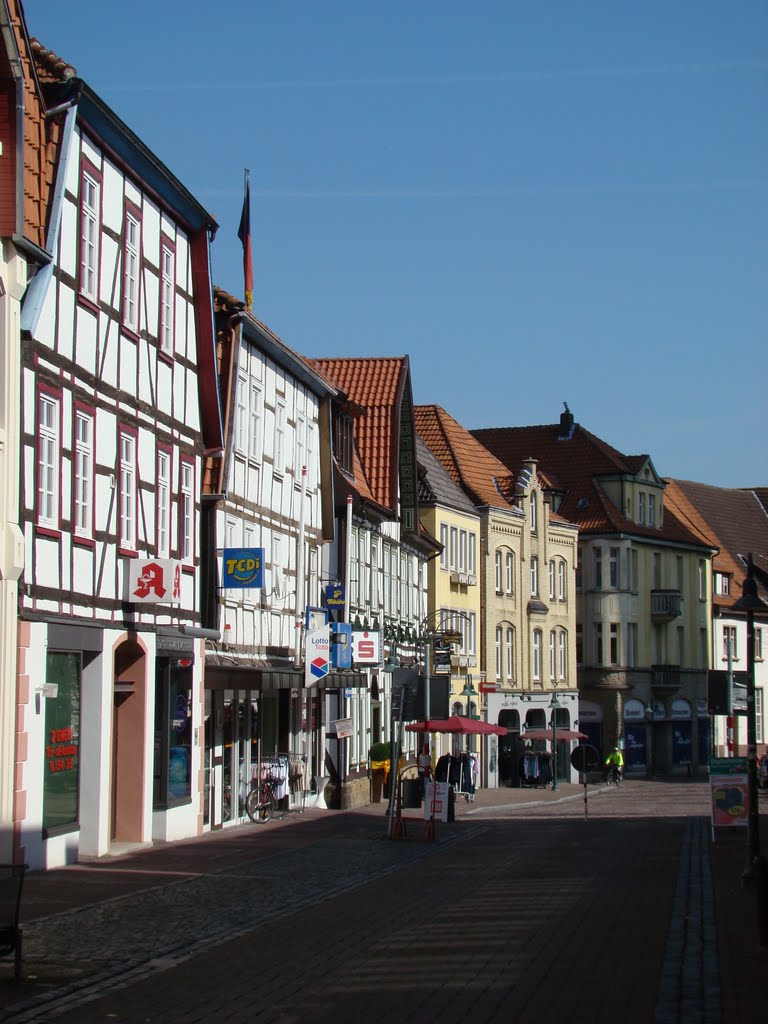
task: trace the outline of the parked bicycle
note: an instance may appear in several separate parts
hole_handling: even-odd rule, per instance
[[[251,820],[256,823],[265,823],[271,819],[277,807],[278,799],[275,794],[277,789],[284,781],[270,772],[266,772],[260,779],[256,779],[246,798],[245,805],[246,811]]]

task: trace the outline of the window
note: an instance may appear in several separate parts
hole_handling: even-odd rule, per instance
[[[554,560],[550,560],[548,568],[549,584],[549,597],[551,600],[555,600],[556,586],[556,575],[555,562]]]
[[[578,592],[582,591],[583,587],[583,572],[581,564],[578,564],[575,568],[575,583],[576,591]]]
[[[38,441],[37,520],[39,525],[55,529],[59,529],[59,469],[60,457],[59,424],[60,404],[58,399],[46,394],[40,393],[38,401]]]
[[[610,623],[610,665],[619,665],[619,625],[616,623]]]
[[[761,628],[755,627],[754,632],[754,640],[755,660],[759,661],[763,661],[763,631]]]
[[[371,594],[370,598],[372,614],[375,619],[379,611],[380,597],[379,572],[379,546],[378,541],[372,538],[371,545]]]
[[[609,550],[609,573],[610,589],[619,589],[619,548],[611,547]]]
[[[565,561],[561,560],[558,563],[558,599],[561,601],[565,601],[567,596],[566,579],[566,565]]]
[[[537,492],[532,489],[530,497],[530,526],[532,533],[537,531]]]
[[[756,742],[759,744],[764,742],[764,718],[763,689],[758,686],[755,690],[755,705],[756,727]]]
[[[442,570],[448,570],[448,526],[444,523],[440,523],[440,542],[442,546],[442,550],[440,556],[440,565]]]
[[[155,497],[157,512],[157,535],[156,540],[157,556],[161,558],[167,558],[170,550],[171,467],[171,453],[167,450],[159,450],[157,457],[157,480]]]
[[[507,627],[505,634],[505,647],[506,677],[508,682],[514,682],[516,675],[515,631],[513,627]]]
[[[503,632],[503,626],[497,626],[496,631],[495,657],[496,663],[496,678],[501,681],[502,678],[502,654]]]
[[[729,595],[730,589],[730,581],[728,575],[720,572],[714,572],[714,594],[721,596],[725,596]]]
[[[85,411],[77,410],[75,416],[74,433],[74,531],[77,537],[91,538],[93,530],[94,455],[93,450],[93,416]]]
[[[557,657],[556,634],[554,630],[551,630],[549,636],[549,650],[550,672],[550,678],[554,683],[557,679]]]
[[[451,527],[450,530],[449,555],[449,564],[451,570],[457,570],[458,568],[457,556],[458,542],[458,531],[456,527]]]
[[[600,667],[603,663],[603,630],[601,622],[594,625],[595,643],[595,652],[596,664]]]
[[[333,428],[333,446],[334,454],[342,470],[348,473],[352,472],[353,463],[354,435],[353,422],[350,416],[339,415],[334,419]]]
[[[466,530],[459,530],[459,570],[464,573],[467,571],[467,534]]]
[[[734,626],[723,626],[723,659],[728,661],[730,651],[730,656],[733,661],[738,660],[737,641],[737,628]]]
[[[539,592],[538,575],[538,558],[532,555],[530,563],[531,591],[531,596],[537,596]]]
[[[82,296],[94,302],[98,300],[100,209],[100,182],[98,176],[89,169],[84,169],[81,178],[80,209],[80,274],[79,289]]]
[[[700,600],[706,600],[707,593],[706,574],[706,562],[703,560],[699,560],[698,565],[697,580],[698,578],[698,596]]]
[[[662,587],[662,558],[660,552],[655,552],[653,556],[653,588],[658,589]]]
[[[191,783],[193,767],[192,752],[192,667],[177,667],[169,658],[158,658],[156,662],[155,703],[154,727],[155,731],[155,749],[153,791],[153,804],[156,809],[187,803],[191,800]]]
[[[637,653],[638,649],[637,645],[638,641],[638,628],[637,623],[628,623],[626,636],[627,642],[627,655],[626,660],[628,667],[636,667],[638,654]]]
[[[167,355],[173,355],[175,348],[175,254],[171,247],[164,244],[161,251],[160,282],[160,318],[159,339],[161,351]]]
[[[124,226],[123,253],[123,295],[122,318],[123,326],[134,333],[138,333],[139,327],[139,292],[140,270],[140,222],[138,214],[131,210],[126,210]]]
[[[561,630],[558,635],[559,670],[559,676],[561,680],[567,679],[567,635],[565,631]]]
[[[684,592],[684,560],[682,556],[676,556],[677,589],[682,593]]]
[[[249,423],[250,427],[248,439],[248,452],[249,458],[255,461],[261,461],[263,444],[262,439],[262,405],[263,401],[261,385],[255,380],[251,378],[250,386]]]
[[[677,665],[681,666],[685,664],[684,651],[684,631],[683,627],[677,627],[676,632],[676,661]]]
[[[79,815],[79,762],[81,683],[81,665],[79,653],[49,652],[46,656],[46,683],[58,685],[56,698],[47,697],[43,702],[45,718],[45,744],[43,774],[43,802],[42,825],[45,834],[60,834],[77,828]]]
[[[136,435],[121,428],[119,438],[119,506],[120,510],[119,541],[121,548],[135,552],[137,543],[137,525],[136,516],[137,496],[136,451]]]
[[[540,681],[542,676],[542,632],[538,630],[533,631],[532,646],[532,679],[536,681]]]
[[[506,593],[512,595],[514,592],[514,553],[508,552],[505,559],[505,585]]]
[[[502,593],[502,553],[498,549],[495,554],[495,587],[496,593]]]
[[[278,474],[283,474],[285,469],[285,446],[286,410],[286,404],[282,401],[278,401],[275,412],[275,434],[274,457],[274,472]]]
[[[470,532],[468,539],[468,573],[474,576],[477,576],[476,559],[476,542],[477,540],[475,532]]]
[[[656,514],[655,516],[656,502],[655,495],[649,493],[648,498],[648,525],[654,528],[655,524]]]
[[[593,551],[594,582],[594,586],[596,590],[602,589],[602,550],[600,547],[596,547]]]
[[[645,524],[645,502],[646,496],[644,492],[639,492],[638,497],[638,524]]]
[[[576,624],[576,657],[577,665],[582,665],[584,660],[583,653],[583,628],[582,624]]]
[[[294,435],[294,461],[293,465],[294,473],[294,483],[301,487],[301,477],[302,467],[306,467],[306,438],[307,426],[306,417],[302,414],[297,414],[297,418]]]
[[[632,592],[635,591],[638,578],[638,551],[632,548],[627,554],[627,561],[626,565],[627,571],[627,589]]]
[[[194,467],[192,463],[186,460],[181,461],[180,502],[179,512],[180,516],[180,556],[183,561],[190,562],[194,559],[194,511],[195,507],[194,490]]]

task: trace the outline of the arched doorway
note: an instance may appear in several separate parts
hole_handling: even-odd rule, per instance
[[[115,649],[114,662],[112,742],[111,770],[112,774],[111,799],[111,840],[121,842],[140,842],[149,838],[144,834],[147,697],[147,652],[138,638],[127,638]]]

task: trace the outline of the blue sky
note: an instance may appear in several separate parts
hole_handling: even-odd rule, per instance
[[[578,422],[627,454],[649,453],[661,474],[733,487],[766,484],[768,420],[768,3],[745,0],[530,0],[427,1],[245,0],[109,3],[98,0],[24,0],[30,33],[69,62],[200,200],[220,224],[212,254],[215,283],[242,296],[242,249],[237,238],[245,166],[251,171],[255,314],[304,356],[410,355],[415,402],[440,404],[468,428],[556,422],[566,400]]]

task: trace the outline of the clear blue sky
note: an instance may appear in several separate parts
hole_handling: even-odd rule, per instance
[[[130,4],[92,1],[24,0],[30,32],[69,62],[200,200],[221,225],[213,246],[214,281],[242,296],[242,250],[237,238],[245,166],[251,169],[255,314],[304,356],[410,355],[416,403],[439,403],[468,428],[556,422],[566,400],[579,422],[627,454],[649,453],[659,473],[727,486],[768,483],[768,3],[745,0],[529,0],[379,0],[220,0],[135,0]]]

